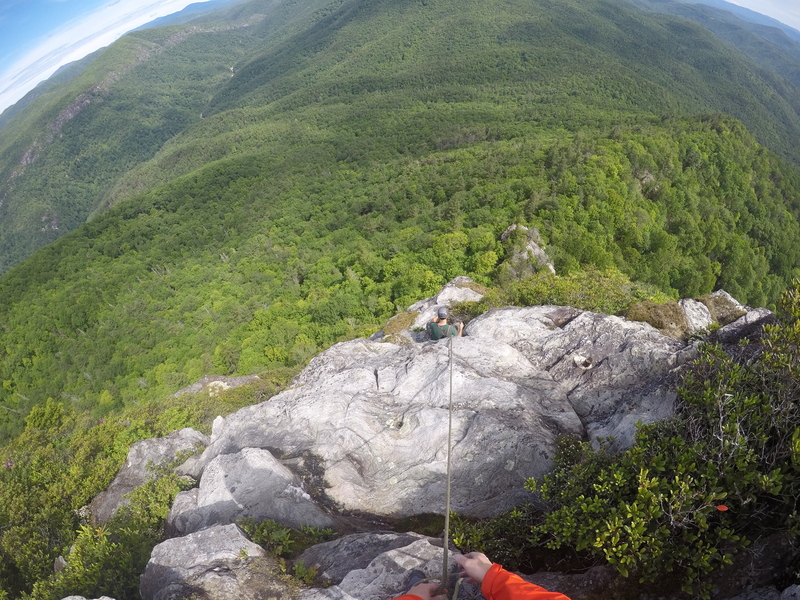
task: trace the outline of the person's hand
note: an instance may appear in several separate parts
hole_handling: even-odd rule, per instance
[[[468,577],[467,581],[470,583],[482,583],[483,580],[492,563],[487,556],[479,552],[472,552],[462,555],[454,553],[453,558],[457,564],[461,567],[460,577]]]
[[[410,588],[407,594],[415,595],[425,600],[447,600],[444,594],[435,595],[439,588],[439,584],[433,583],[419,583]]]
[[[458,325],[458,332],[459,336],[461,336],[463,331],[464,325],[464,323],[463,322],[459,322]]]

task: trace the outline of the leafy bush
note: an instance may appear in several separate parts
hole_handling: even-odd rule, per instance
[[[35,582],[29,600],[54,600],[73,595],[88,597],[111,596],[120,600],[135,599],[139,597],[139,575],[143,572],[154,546],[164,539],[162,526],[176,494],[186,488],[186,484],[172,469],[187,457],[180,457],[171,463],[153,469],[153,476],[148,482],[134,490],[129,497],[129,504],[123,507],[105,527],[82,525],[66,556],[66,566],[61,572]]]
[[[538,482],[529,479],[528,489],[538,491],[551,508],[542,518],[532,507],[522,507],[494,521],[466,528],[462,538],[468,545],[490,547],[499,555],[505,553],[516,564],[539,544],[587,553],[614,565],[621,574],[646,582],[665,577],[679,578],[685,591],[707,599],[710,587],[704,576],[731,562],[731,557],[767,527],[800,535],[797,501],[800,483],[800,283],[784,295],[780,323],[765,328],[762,339],[752,340],[732,356],[713,346],[705,346],[692,369],[685,375],[674,418],[639,427],[633,447],[616,455],[609,452],[605,444],[595,451],[589,443],[572,438],[560,438],[553,471]],[[517,532],[505,546],[500,535],[491,543],[486,539],[502,531],[501,527]],[[524,551],[518,550],[521,530],[530,535]]]

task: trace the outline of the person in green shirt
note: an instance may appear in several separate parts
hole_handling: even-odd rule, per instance
[[[448,337],[458,336],[462,336],[463,328],[463,323],[458,323],[458,326],[447,323],[448,311],[446,307],[439,307],[437,314],[427,325],[428,332],[432,340],[437,340]]]

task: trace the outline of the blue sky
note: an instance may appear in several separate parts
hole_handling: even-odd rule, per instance
[[[127,32],[156,19],[179,11],[190,4],[207,0],[0,0],[0,113],[14,103],[38,83],[48,78],[59,68],[113,42]]]
[[[113,42],[125,33],[160,17],[178,12],[190,4],[208,0],[0,0],[0,113],[13,104],[38,83],[48,78],[59,68]],[[800,31],[800,0],[728,0],[733,3],[772,17]]]

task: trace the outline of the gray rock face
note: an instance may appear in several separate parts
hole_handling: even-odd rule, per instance
[[[733,343],[759,329],[774,318],[774,314],[766,308],[760,308],[749,311],[741,317],[716,331],[711,337],[712,340],[724,343]]]
[[[786,589],[781,593],[780,600],[800,600],[800,585],[795,584]]]
[[[268,451],[257,448],[246,448],[239,453],[217,456],[206,468],[198,490],[194,489],[180,494],[167,518],[167,528],[174,535],[184,535],[195,532],[214,524],[231,524],[244,517],[252,517],[259,521],[269,518],[283,525],[296,528],[306,525],[322,528],[331,526],[333,522],[312,500],[302,489],[300,481]]]
[[[261,547],[249,541],[235,525],[213,527],[181,538],[170,539],[155,547],[140,581],[140,592],[143,600],[176,600],[186,598],[238,600],[287,599],[293,597],[290,588],[272,574],[278,571],[273,559],[268,558]]]
[[[160,466],[173,460],[182,452],[191,452],[206,446],[209,441],[209,437],[188,427],[171,433],[167,437],[141,440],[131,446],[125,463],[110,486],[91,502],[91,513],[94,520],[99,523],[107,523],[126,501],[124,496],[150,479],[152,475],[149,465]]]
[[[675,397],[673,371],[694,355],[693,349],[645,324],[560,306],[496,309],[470,322],[466,338],[454,338],[453,401],[453,510],[470,516],[492,516],[532,498],[523,488],[526,477],[541,477],[550,469],[557,434],[565,433],[592,437],[615,436],[621,446],[631,442],[638,419],[647,422],[671,415]],[[449,401],[448,343],[429,343],[404,346],[357,340],[336,345],[315,358],[296,379],[293,388],[260,405],[248,407],[215,423],[211,444],[202,455],[184,467],[192,476],[201,477],[215,458],[253,448],[278,449],[284,459],[309,453],[317,458],[324,473],[325,495],[341,509],[398,517],[428,512],[443,512]],[[259,514],[270,519],[270,508],[259,507]]]
[[[401,346],[356,340],[340,344],[317,356],[295,381],[295,387],[258,406],[248,407],[226,418],[212,437],[212,444],[192,466],[198,476],[217,455],[237,453],[248,447],[279,448],[285,456],[297,456],[307,451],[320,458],[329,498],[345,509],[389,516],[405,516],[427,512],[442,512],[448,424],[448,344],[441,343]],[[522,488],[525,477],[543,475],[550,467],[555,437],[559,433],[583,434],[582,425],[556,382],[511,346],[501,343],[486,344],[483,340],[456,337],[454,367],[453,455],[454,477],[453,510],[476,515],[494,514],[529,498]]]
[[[676,370],[696,356],[694,348],[662,334],[646,323],[628,321],[618,317],[563,307],[542,306],[526,308],[509,307],[490,311],[471,322],[467,332],[470,337],[502,340],[521,352],[535,367],[547,373],[565,395],[567,401],[579,418],[586,434],[592,439],[615,437],[615,447],[627,447],[632,443],[637,420],[647,423],[670,416],[674,410]]]

